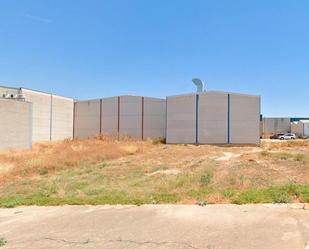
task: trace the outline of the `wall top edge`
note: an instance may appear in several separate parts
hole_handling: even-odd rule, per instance
[[[167,98],[172,97],[183,97],[187,96],[202,95],[211,94],[209,93],[216,94],[227,94],[225,95],[229,94],[241,96],[256,97],[262,97],[259,95],[248,94],[242,93],[230,92],[220,91],[210,90],[212,91],[200,92],[196,92],[184,94],[175,95],[167,96]]]

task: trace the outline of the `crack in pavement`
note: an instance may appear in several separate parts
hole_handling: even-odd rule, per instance
[[[82,244],[82,245],[90,243],[94,243],[94,241],[90,241],[89,239],[86,241],[78,242],[80,241],[70,241],[65,239],[61,239],[53,238],[46,237],[42,239],[48,240],[61,242],[69,244]]]
[[[113,243],[113,242],[124,243],[130,243],[139,245],[152,244],[158,246],[160,246],[168,244],[172,244],[186,246],[187,248],[196,249],[200,249],[197,247],[195,247],[190,244],[186,242],[165,241],[161,242],[149,241],[142,241],[126,240],[122,239],[108,240],[97,240],[95,241],[88,239],[85,241],[69,241],[71,240],[52,238],[46,237],[42,239],[56,241],[65,243],[70,244],[80,244],[82,245],[92,243],[104,242],[108,242]],[[214,248],[210,246],[209,246],[206,248]]]

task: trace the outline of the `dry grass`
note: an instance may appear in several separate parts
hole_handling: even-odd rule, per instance
[[[66,140],[58,142],[48,142],[35,144],[32,150],[14,151],[0,153],[0,186],[17,178],[32,177],[36,175],[41,175],[46,173],[53,174],[61,170],[73,168],[83,164],[94,165],[106,160],[115,159],[121,157],[134,154],[143,151],[149,144],[135,140],[125,139],[119,143],[118,141],[107,137],[100,137],[84,140]]]
[[[0,206],[28,205],[32,204],[43,205],[78,204],[111,204],[120,203],[124,204],[133,203],[137,204],[150,203],[237,203],[309,201],[309,140],[285,142],[286,141],[274,142],[267,140],[263,141],[260,147],[246,146],[221,146],[205,145],[201,146],[187,145],[166,145],[156,141],[140,141],[125,139],[121,142],[105,137],[93,139],[40,144],[36,145],[32,151],[9,152],[0,154]]]

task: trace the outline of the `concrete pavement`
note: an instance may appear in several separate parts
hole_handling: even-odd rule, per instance
[[[57,249],[61,248],[118,249],[201,249],[305,249],[309,240],[309,210],[302,204],[292,204],[290,205],[208,205],[203,207],[190,205],[157,205],[133,206],[74,206],[52,207],[23,207],[11,209],[0,209],[0,237],[4,238],[9,242],[2,249],[17,248],[28,248],[35,249],[42,248]]]

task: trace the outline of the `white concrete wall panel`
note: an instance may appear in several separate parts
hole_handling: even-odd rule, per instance
[[[230,142],[233,144],[257,144],[260,142],[259,131],[260,105],[260,98],[257,96],[251,96],[234,94],[230,94]]]
[[[74,103],[73,99],[53,95],[52,98],[52,123],[51,136],[51,140],[60,140],[73,137],[73,109]]]
[[[201,144],[224,144],[228,143],[228,94],[224,93],[203,93],[199,95],[199,113],[198,136],[199,134],[198,142]]]
[[[103,98],[102,101],[102,133],[107,135],[116,136],[118,133],[118,97],[112,97],[108,98]]]
[[[148,97],[144,97],[144,138],[165,138],[166,116],[166,100],[164,99],[152,98]]]
[[[75,118],[74,137],[79,138],[87,138],[89,137],[98,135],[100,132],[100,100],[90,100],[88,101],[77,101],[75,104]]]
[[[49,141],[50,139],[50,129],[51,107],[51,95],[46,93],[38,92],[26,89],[22,89],[22,91],[25,96],[26,101],[34,103],[33,104],[33,140],[34,142],[39,141]]]
[[[166,139],[167,143],[195,143],[196,131],[196,95],[186,95],[184,96],[175,96],[167,97],[167,132],[166,130],[167,135]]]
[[[32,124],[31,126],[32,118],[32,103],[21,101],[14,100],[0,99],[0,114],[1,118],[0,125],[0,149],[18,149],[31,148],[32,140]]]
[[[120,136],[128,136],[136,138],[141,138],[142,134],[142,99],[141,97],[133,96],[121,96],[120,99]]]

